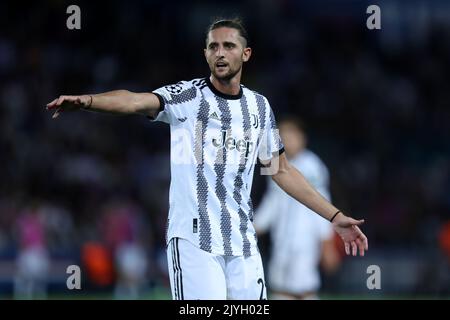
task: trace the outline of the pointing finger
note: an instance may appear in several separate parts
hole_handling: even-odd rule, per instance
[[[58,106],[59,106],[64,102],[65,98],[65,96],[60,96],[57,101],[56,104]]]
[[[55,99],[46,105],[47,107],[47,109],[51,109],[54,108],[55,105],[58,100],[59,99]]]

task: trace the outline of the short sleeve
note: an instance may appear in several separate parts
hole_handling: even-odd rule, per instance
[[[192,82],[182,81],[179,83],[165,86],[152,91],[158,98],[160,102],[160,109],[158,114],[155,119],[150,120],[165,122],[173,125],[179,123],[180,119],[184,119],[183,110],[187,109],[182,107],[186,105],[186,104],[194,102],[197,96],[197,91]]]
[[[258,158],[262,161],[267,161],[273,158],[278,156],[284,152],[284,146],[281,139],[275,117],[273,111],[267,101],[266,102],[268,107],[267,110],[268,115],[267,116],[269,120],[265,128],[261,138],[260,146],[258,154]]]

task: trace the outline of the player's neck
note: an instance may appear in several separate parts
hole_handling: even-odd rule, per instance
[[[213,86],[220,92],[227,95],[238,95],[240,92],[240,74],[239,76],[237,75],[231,79],[227,80],[220,80],[218,79],[213,75],[210,76],[210,81]]]

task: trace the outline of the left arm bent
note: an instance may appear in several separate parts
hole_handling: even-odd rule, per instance
[[[329,221],[339,210],[323,197],[312,187],[298,170],[290,164],[284,153],[279,156],[279,167],[277,173],[271,177],[285,192],[310,209]],[[344,242],[346,253],[350,255],[350,244],[352,248],[352,253],[355,257],[358,249],[361,256],[364,256],[364,250],[368,250],[368,242],[366,237],[357,226],[363,224],[365,220],[356,220],[350,217],[345,216],[341,211],[333,220],[333,226],[336,232],[340,235]]]

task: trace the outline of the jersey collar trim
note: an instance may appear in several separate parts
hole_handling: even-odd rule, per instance
[[[225,94],[216,89],[210,81],[211,80],[207,77],[206,76],[205,80],[210,90],[216,95],[224,99],[231,100],[238,100],[242,98],[243,92],[242,85],[238,94],[234,95]]]

